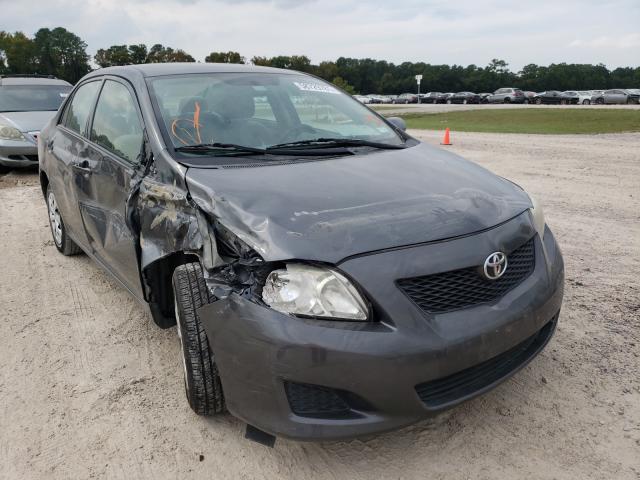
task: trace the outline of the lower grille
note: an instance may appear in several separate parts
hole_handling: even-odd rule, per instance
[[[507,255],[507,268],[503,276],[496,280],[489,280],[482,276],[480,266],[461,269],[419,277],[404,279],[397,281],[398,287],[408,295],[423,311],[433,313],[442,313],[471,307],[476,305],[493,301],[501,297],[520,283],[532,273],[535,267],[535,252],[534,237]]]
[[[30,155],[9,155],[8,158],[14,160],[27,160],[35,162],[39,161],[38,160],[38,155],[34,155],[28,154]]]
[[[320,386],[284,381],[285,390],[290,407],[293,413],[300,416],[318,418],[343,418],[352,416],[352,412],[348,403],[343,399],[342,392],[329,388]]]
[[[482,363],[446,377],[419,384],[415,388],[419,397],[428,408],[437,409],[457,403],[481,391],[504,378],[514,371],[525,365],[530,360],[544,347],[554,330],[558,315],[557,313],[544,327],[531,337],[507,351]]]

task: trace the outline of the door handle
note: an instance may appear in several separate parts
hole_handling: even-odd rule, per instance
[[[86,175],[90,175],[92,173],[92,169],[90,167],[89,162],[88,160],[84,160],[78,163],[74,163],[72,166],[73,169],[81,172]]]

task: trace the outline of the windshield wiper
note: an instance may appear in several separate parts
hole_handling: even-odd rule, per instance
[[[263,154],[267,153],[265,149],[226,143],[219,143],[208,143],[180,146],[175,148],[176,151],[190,153],[210,153],[215,151],[234,152],[244,153]]]
[[[189,153],[200,153],[204,154],[217,152],[224,153],[238,153],[262,155],[306,156],[323,156],[339,154],[352,154],[343,148],[326,149],[326,146],[337,147],[343,147],[352,145],[336,144],[327,144],[321,143],[323,149],[304,148],[295,150],[295,144],[287,144],[287,148],[271,147],[265,149],[234,144],[224,143],[205,143],[201,144],[187,145],[176,147],[174,151]]]
[[[362,146],[383,149],[402,149],[406,148],[406,145],[396,145],[359,139],[341,138],[317,138],[319,139],[314,139],[291,142],[273,145],[265,149],[268,150],[302,146],[337,147]]]

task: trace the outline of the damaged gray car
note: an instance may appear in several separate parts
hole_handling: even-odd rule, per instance
[[[564,269],[560,250],[537,202],[517,185],[449,152],[422,143],[406,133],[402,119],[384,119],[332,85],[304,73],[255,66],[203,64],[153,64],[100,69],[83,78],[39,138],[40,179],[56,248],[66,256],[84,251],[149,308],[153,321],[163,329],[176,325],[182,348],[187,399],[196,414],[211,415],[228,411],[246,422],[254,436],[317,440],[347,438],[386,431],[414,423],[493,388],[529,362],[543,349],[555,331],[563,295]]]

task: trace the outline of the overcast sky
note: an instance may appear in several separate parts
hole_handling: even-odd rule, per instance
[[[248,59],[255,55],[263,56],[305,54],[315,63],[343,56],[382,59],[398,63],[405,61],[422,61],[434,64],[486,65],[492,58],[504,58],[515,72],[527,63],[603,63],[611,68],[640,65],[640,0],[614,0],[606,2],[591,0],[484,1],[464,0],[372,0],[367,2],[356,0],[11,0],[0,0],[0,30],[21,31],[31,35],[39,28],[62,26],[79,35],[88,45],[89,54],[114,44],[158,43],[185,50],[201,62],[210,51],[237,50]]]

